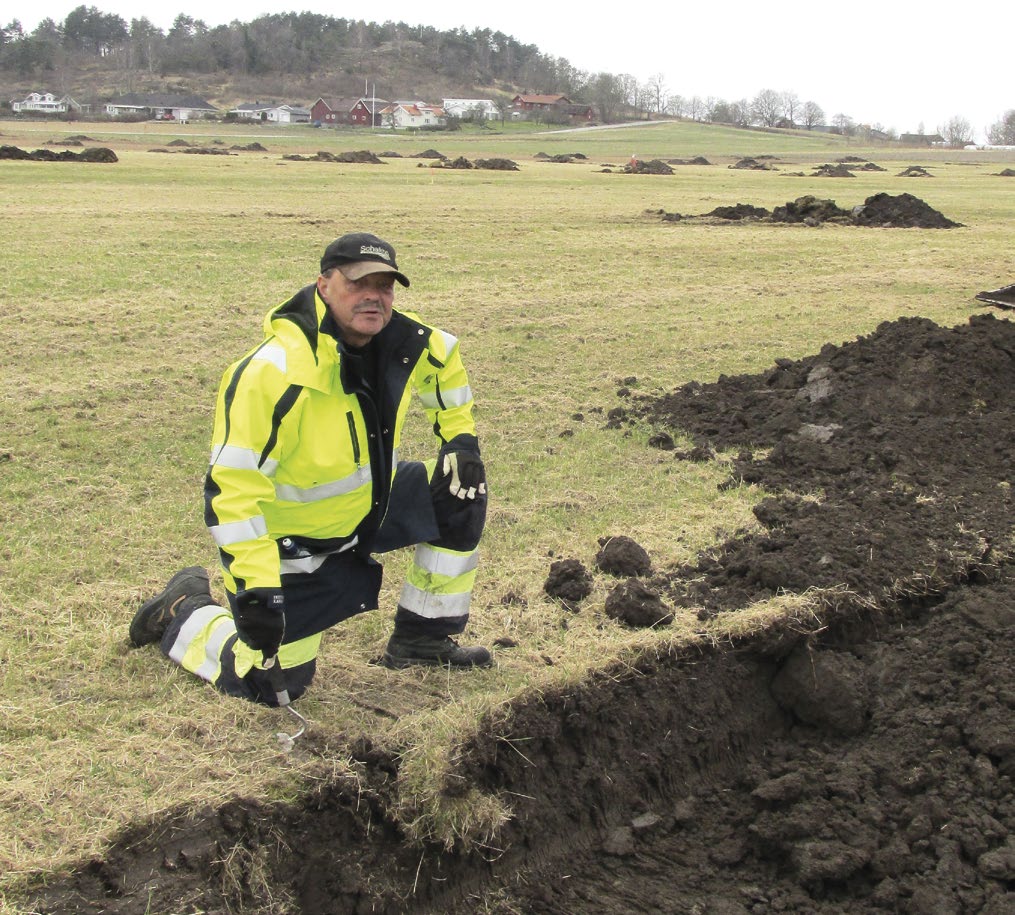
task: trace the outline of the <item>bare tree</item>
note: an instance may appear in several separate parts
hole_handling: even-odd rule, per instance
[[[783,115],[795,126],[800,112],[801,104],[799,97],[794,91],[785,91],[781,94]]]
[[[702,119],[705,115],[708,105],[700,96],[696,95],[689,100],[687,108],[688,116],[693,120],[697,121]]]
[[[845,136],[852,136],[855,131],[855,123],[851,117],[842,113],[837,113],[832,120],[832,126],[841,134]]]
[[[751,119],[762,126],[774,127],[781,117],[783,110],[782,95],[774,90],[768,89],[763,89],[755,97],[750,105]]]
[[[949,146],[958,148],[972,143],[972,129],[968,120],[956,115],[951,118],[943,127],[939,127],[938,131]]]
[[[666,89],[664,73],[656,73],[649,78],[644,87],[648,108],[657,114],[661,114],[665,113],[667,106]]]
[[[689,107],[689,100],[678,94],[669,97],[666,104],[667,109],[671,115],[682,118],[687,116]]]
[[[987,130],[987,136],[988,142],[994,145],[1015,145],[1015,109],[1008,109],[1002,118],[990,126]]]
[[[801,116],[803,125],[809,130],[811,130],[822,123],[825,117],[824,110],[816,103],[812,101],[806,101],[803,106]]]

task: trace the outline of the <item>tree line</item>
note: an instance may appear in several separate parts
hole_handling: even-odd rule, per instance
[[[629,74],[580,71],[563,58],[549,55],[502,32],[476,28],[444,30],[401,22],[376,23],[306,12],[279,13],[213,27],[186,14],[179,14],[166,32],[144,17],[127,20],[84,4],[71,11],[61,23],[47,17],[28,33],[16,19],[0,27],[0,70],[38,80],[95,57],[123,76],[139,75],[150,78],[224,72],[261,77],[316,77],[343,73],[349,86],[377,65],[378,56],[388,61],[389,80],[395,84],[399,70],[425,71],[448,86],[448,93],[471,91],[471,87],[501,85],[507,93],[561,94],[594,107],[600,120],[608,123],[632,116],[671,116],[741,127],[823,127],[864,140],[897,139],[893,128],[859,122],[841,112],[828,117],[820,105],[791,91],[761,90],[751,99],[729,100],[715,97],[685,96],[670,91],[660,73],[641,83]],[[937,129],[947,143],[958,147],[972,141],[972,130],[967,120],[957,116]],[[1015,110],[987,129],[990,143],[1015,144]],[[392,85],[381,92],[404,93],[404,86]]]

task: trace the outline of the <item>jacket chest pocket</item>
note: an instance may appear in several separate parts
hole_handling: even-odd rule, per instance
[[[354,402],[344,399],[322,397],[305,408],[300,422],[293,463],[289,464],[303,485],[315,486],[339,481],[362,467],[367,455],[364,418]]]

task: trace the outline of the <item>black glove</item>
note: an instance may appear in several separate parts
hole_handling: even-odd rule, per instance
[[[238,592],[235,598],[235,610],[234,617],[239,638],[252,649],[261,651],[266,659],[277,655],[285,631],[284,599],[281,589],[269,588],[254,588]]]
[[[443,476],[448,478],[450,495],[462,500],[475,500],[477,495],[486,496],[486,484],[485,469],[482,461],[478,455],[469,451],[451,451],[444,454],[441,460],[440,471]]]

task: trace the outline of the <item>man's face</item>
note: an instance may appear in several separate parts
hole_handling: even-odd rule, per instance
[[[364,346],[387,325],[391,318],[394,296],[394,276],[389,273],[373,273],[355,281],[347,279],[337,267],[325,274],[319,275],[317,282],[318,292],[338,325],[341,337],[346,343],[356,347]]]

